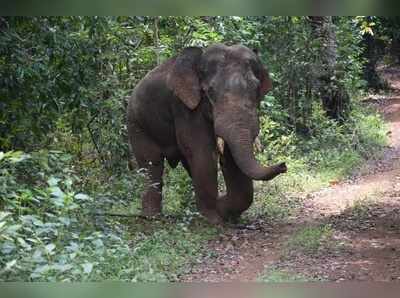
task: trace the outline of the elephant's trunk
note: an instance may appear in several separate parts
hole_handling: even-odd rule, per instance
[[[267,167],[260,165],[256,159],[254,154],[253,149],[252,135],[250,129],[241,128],[237,130],[231,129],[229,132],[225,133],[222,132],[220,135],[225,141],[228,145],[231,151],[233,157],[236,163],[241,170],[245,174],[249,177],[255,180],[268,180],[272,179],[279,174],[287,171],[286,166],[284,163]]]

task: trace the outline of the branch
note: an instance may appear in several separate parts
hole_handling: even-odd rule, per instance
[[[191,38],[191,35],[189,35],[193,32],[194,28],[192,25],[191,25],[187,31],[185,35],[182,40],[182,46],[185,46]]]
[[[97,118],[98,114],[98,113],[91,118],[87,125],[87,128],[89,132],[91,139],[91,140],[93,143],[102,163],[104,167],[106,167],[106,163],[102,155],[102,153],[95,139],[92,131],[90,126],[95,119]]]
[[[121,217],[133,217],[145,219],[147,219],[149,218],[143,215],[137,214],[129,214],[113,213],[109,213],[105,212],[103,213],[89,213],[90,215],[95,216],[104,216]]]

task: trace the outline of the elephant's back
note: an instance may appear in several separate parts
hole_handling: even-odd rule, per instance
[[[175,59],[170,59],[165,62],[146,74],[146,76],[140,80],[134,89],[131,96],[128,101],[128,114],[131,114],[133,118],[140,122],[142,117],[147,117],[149,112],[153,115],[157,114],[161,114],[165,115],[170,104],[171,98],[173,96],[173,92],[168,88],[166,82],[170,69],[173,65]],[[156,112],[160,109],[160,113]]]
[[[138,126],[147,134],[151,137],[162,147],[173,147],[176,143],[174,124],[171,105],[175,99],[172,91],[167,87],[166,80],[168,73],[168,63],[155,69],[145,76],[137,85],[128,101],[128,110],[127,112],[128,126]]]

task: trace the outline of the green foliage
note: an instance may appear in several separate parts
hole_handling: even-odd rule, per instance
[[[1,204],[3,208],[1,215],[1,224],[2,228],[0,249],[3,256],[1,260],[3,270],[0,275],[2,280],[63,280],[70,273],[81,279],[90,274],[89,265],[81,267],[81,264],[90,264],[88,256],[82,258],[81,251],[84,255],[85,245],[87,250],[94,251],[96,244],[101,242],[101,235],[90,230],[91,224],[87,219],[89,207],[93,201],[91,197],[74,189],[77,179],[71,170],[65,166],[70,157],[59,152],[39,152],[29,155],[16,154],[16,152],[10,152],[3,155],[0,166],[2,173]],[[88,229],[79,231],[82,224]]]
[[[274,269],[272,270],[266,270],[258,279],[258,281],[263,282],[274,283],[278,283],[282,282],[286,283],[291,282],[308,282],[315,281],[315,279],[309,278],[305,276],[298,274],[287,272],[282,270]]]
[[[193,197],[193,190],[191,178],[183,167],[180,164],[176,169],[172,170],[168,166],[164,180],[166,186],[163,191],[164,209],[167,213],[178,215],[183,212],[187,212],[189,216],[189,214],[197,211],[195,205],[195,201]]]
[[[329,225],[324,225],[315,227],[312,226],[306,227],[299,231],[288,241],[287,245],[287,249],[290,250],[300,251],[307,254],[314,254],[329,241],[333,233],[333,231]]]
[[[358,35],[361,37],[362,50],[361,56],[366,60],[363,69],[363,76],[367,83],[367,87],[378,91],[382,89],[390,89],[386,81],[380,77],[376,70],[379,63],[392,64],[398,64],[400,61],[399,49],[400,43],[400,37],[399,33],[400,25],[400,17],[366,16],[358,16],[353,21],[358,31]]]
[[[260,186],[257,189],[255,196],[255,201],[249,210],[249,217],[255,217],[266,218],[270,222],[275,223],[285,221],[290,217],[301,204],[301,200],[295,196],[291,196],[289,193],[284,191],[282,184],[275,184],[267,188]]]
[[[5,29],[0,39],[0,74],[2,87],[0,93],[0,146],[3,150],[51,147],[57,149],[62,147],[75,156],[91,156],[100,161],[107,170],[125,170],[125,161],[128,156],[125,120],[126,98],[137,81],[155,65],[157,58],[162,61],[189,45],[206,46],[215,42],[240,43],[260,50],[260,55],[267,65],[274,83],[274,89],[264,100],[259,111],[276,122],[276,134],[283,133],[291,138],[298,134],[308,135],[312,125],[313,106],[320,102],[315,92],[313,68],[318,65],[319,45],[313,40],[307,19],[303,17],[67,17],[18,18],[3,18]],[[361,49],[358,23],[351,18],[336,17],[335,21],[338,44],[338,67],[343,74],[343,84],[353,95],[364,85],[360,78],[363,61],[359,59]]]
[[[350,118],[347,123],[341,124],[327,118],[320,104],[314,104],[307,124],[309,128],[308,136],[299,135],[292,132],[290,130],[279,124],[279,120],[274,119],[274,114],[262,116],[260,120],[261,126],[260,139],[264,149],[259,155],[259,159],[263,162],[269,163],[284,159],[292,163],[295,170],[303,169],[316,172],[324,169],[329,170],[335,170],[335,168],[343,169],[345,170],[337,176],[342,176],[349,173],[352,168],[363,159],[370,158],[379,153],[381,148],[383,148],[387,142],[387,128],[381,116],[375,112],[369,111],[358,105],[354,105]],[[346,164],[347,168],[343,168]]]
[[[284,220],[294,212],[301,202],[300,193],[308,192],[329,186],[332,181],[336,181],[353,173],[358,170],[364,160],[378,157],[387,143],[387,128],[381,116],[376,113],[356,105],[352,110],[349,121],[342,125],[333,120],[329,120],[319,104],[314,104],[310,120],[310,137],[292,133],[273,118],[275,114],[261,116],[261,126],[260,139],[263,149],[256,157],[264,164],[273,164],[284,160],[288,167],[288,173],[273,180],[268,183],[256,182],[257,191],[255,201],[249,210],[249,215],[267,217],[270,221]]]
[[[153,227],[142,228],[146,226],[144,221],[130,228],[128,223],[96,216],[92,213],[105,206],[106,194],[101,194],[97,189],[96,198],[80,190],[80,181],[71,167],[70,156],[57,152],[34,152],[30,155],[19,152],[0,153],[1,188],[0,237],[0,252],[2,256],[0,260],[0,281],[89,281],[112,280],[139,281],[165,281],[176,280],[186,267],[202,250],[202,243],[214,235],[215,231],[206,224],[192,224],[192,219],[184,218],[176,222],[152,222]],[[113,203],[122,207],[125,203],[116,197]],[[114,193],[118,195],[118,188],[113,184]]]
[[[99,213],[137,214],[139,210],[145,172],[127,170],[128,151],[125,115],[127,99],[136,83],[159,62],[163,62],[187,46],[206,46],[215,42],[240,43],[259,50],[259,54],[270,72],[274,87],[260,104],[260,138],[264,149],[258,155],[259,161],[269,164],[279,161],[287,161],[289,172],[268,183],[256,183],[256,199],[248,214],[281,221],[292,215],[301,200],[293,193],[314,190],[350,173],[366,158],[374,157],[387,142],[386,131],[381,117],[357,104],[358,96],[366,84],[361,78],[365,59],[363,55],[363,40],[370,28],[390,44],[399,36],[387,26],[397,20],[375,19],[364,24],[365,18],[334,17],[334,22],[338,48],[337,72],[341,74],[340,82],[352,97],[351,108],[346,121],[341,124],[327,118],[316,89],[314,68],[323,67],[319,57],[320,45],[314,38],[306,17],[0,17],[0,150],[0,216],[0,281],[98,281],[102,280],[151,281],[174,281],[203,251],[203,243],[215,236],[216,230],[203,223],[197,213],[190,178],[181,165],[174,169],[166,167],[163,206],[168,219],[158,219],[150,223],[139,219],[93,215]],[[315,230],[310,237],[319,238]]]

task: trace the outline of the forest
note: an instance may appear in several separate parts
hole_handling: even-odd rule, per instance
[[[232,16],[177,17],[155,16],[133,16],[129,17],[0,17],[0,281],[103,281],[107,280],[153,282],[249,280],[267,281],[300,281],[391,280],[400,278],[400,232],[399,227],[400,193],[396,180],[400,174],[400,119],[396,118],[400,95],[400,17],[355,16],[351,17],[275,16],[240,17]],[[257,111],[260,129],[256,158],[261,164],[270,165],[284,161],[288,172],[268,182],[254,181],[254,202],[235,225],[212,225],[200,214],[196,205],[192,179],[181,163],[175,169],[164,163],[163,215],[147,218],[141,215],[141,195],[145,188],[146,173],[137,165],[128,142],[127,105],[134,88],[149,71],[192,46],[203,48],[219,43],[229,45],[240,44],[254,50],[268,70],[273,87],[262,99]],[[389,250],[389,255],[354,253],[362,239]],[[391,268],[357,267],[356,256],[362,260],[370,259],[376,264],[389,256]],[[225,192],[224,178],[218,173],[219,193]],[[380,239],[391,236],[384,245]],[[341,265],[332,269],[333,263]]]

